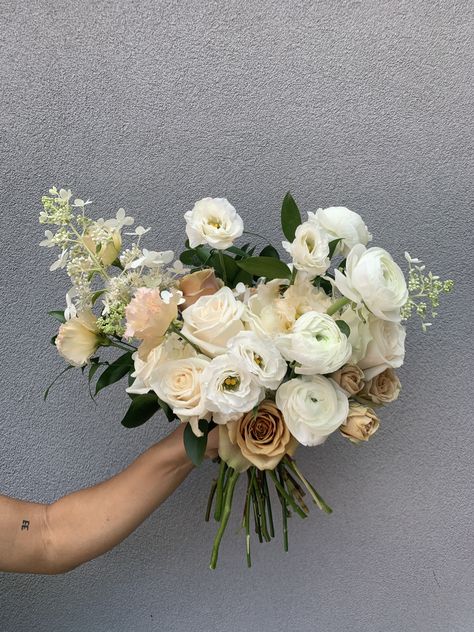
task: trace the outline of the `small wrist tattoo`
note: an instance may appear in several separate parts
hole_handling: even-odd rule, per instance
[[[30,521],[28,520],[23,520],[21,527],[21,530],[29,530]]]

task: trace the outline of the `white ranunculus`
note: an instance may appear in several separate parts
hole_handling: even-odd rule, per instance
[[[239,418],[242,414],[249,411],[263,399],[265,391],[257,382],[244,363],[237,355],[226,353],[211,360],[204,370],[201,377],[203,386],[203,402],[206,409],[212,412],[214,421],[218,424],[223,424]]]
[[[325,209],[319,208],[314,216],[329,237],[329,241],[339,239],[343,240],[337,245],[336,252],[347,255],[351,248],[358,244],[366,245],[372,238],[361,216],[345,207],[330,207]]]
[[[286,360],[296,362],[295,372],[299,374],[327,374],[335,371],[348,361],[351,355],[351,346],[346,336],[341,331],[331,316],[314,311],[305,313],[297,320],[290,333],[279,336],[275,341],[276,346]]]
[[[202,395],[202,387],[201,376],[210,361],[206,356],[198,355],[193,357],[174,360],[169,362],[162,363],[153,373],[151,379],[151,387],[160,399],[167,403],[182,422],[189,422],[195,435],[200,436],[204,435],[199,428],[199,420],[211,418],[204,404],[204,399]]]
[[[234,240],[242,235],[243,231],[243,222],[233,206],[224,198],[213,198],[207,197],[196,202],[192,210],[185,213],[186,227],[186,233],[188,237],[191,249],[201,244],[208,244],[212,247],[221,250],[226,249],[233,245]]]
[[[228,347],[230,352],[236,355],[243,361],[249,372],[253,374],[257,382],[263,387],[274,390],[278,387],[286,373],[287,368],[287,364],[270,338],[262,337],[252,331],[243,331],[238,334],[229,341]]]
[[[85,365],[98,348],[100,344],[101,337],[96,322],[97,319],[91,310],[86,310],[71,318],[61,325],[55,340],[55,344],[61,356],[65,358],[71,365],[77,366],[81,366]]]
[[[405,343],[406,331],[404,327],[398,323],[383,320],[370,316],[368,322],[371,339],[367,347],[364,357],[358,362],[359,366],[363,369],[367,380],[371,379],[388,368],[398,368],[403,364],[405,352]]]
[[[286,423],[292,435],[302,444],[308,446],[314,446],[320,444],[346,420],[349,409],[347,394],[331,379],[321,376],[304,376],[284,382],[276,392],[276,405],[282,412]]]
[[[286,332],[290,329],[294,320],[289,318],[286,310],[279,310],[278,305],[281,298],[281,291],[288,286],[288,280],[276,279],[269,282],[257,284],[256,291],[248,298],[243,317],[247,327],[262,336],[268,336],[273,338],[275,335]]]
[[[369,312],[365,308],[355,310],[348,306],[338,318],[344,321],[349,326],[350,330],[349,341],[352,348],[352,354],[350,360],[351,364],[357,364],[366,355],[367,347],[372,338],[368,324]]]
[[[329,245],[328,236],[318,223],[314,219],[305,222],[299,225],[296,230],[294,239],[291,243],[286,241],[282,242],[283,248],[291,255],[295,268],[306,272],[312,278],[324,274],[330,265],[329,254]]]
[[[183,358],[194,357],[197,353],[194,348],[175,333],[171,333],[165,338],[164,342],[152,349],[148,354],[145,360],[141,359],[136,351],[133,355],[134,365],[135,371],[130,375],[135,378],[134,383],[125,390],[131,394],[144,394],[152,390],[151,382],[154,373],[162,363]]]
[[[199,347],[207,356],[214,357],[227,351],[226,346],[229,340],[244,328],[241,318],[245,308],[243,303],[236,300],[231,289],[227,287],[223,287],[214,294],[200,297],[194,304],[183,310],[182,315],[184,323],[182,330],[183,336]]]
[[[397,322],[401,321],[400,310],[407,300],[408,292],[405,278],[401,270],[386,250],[376,247],[366,249],[364,245],[358,244],[348,253],[345,274],[335,269],[335,286],[346,297],[358,304],[364,302],[368,309],[376,316],[382,319]]]

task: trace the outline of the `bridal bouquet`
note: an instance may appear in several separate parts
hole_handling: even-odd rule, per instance
[[[216,568],[219,546],[231,512],[236,485],[245,472],[246,492],[242,499],[247,565],[251,565],[250,548],[251,522],[260,542],[269,540],[275,535],[272,495],[281,507],[284,550],[288,550],[288,520],[294,513],[304,519],[308,514],[307,497],[327,514],[332,511],[298,467],[294,456],[298,445],[319,446],[335,431],[354,443],[366,442],[379,428],[379,408],[397,399],[401,386],[395,371],[404,362],[405,329],[401,322],[418,314],[426,331],[428,315],[435,316],[441,294],[451,291],[453,283],[426,272],[420,261],[405,254],[408,266],[407,279],[388,252],[379,247],[367,247],[372,238],[360,215],[342,206],[316,210],[303,221],[294,199],[288,192],[283,201],[280,218],[285,239],[281,244],[290,262],[281,259],[279,250],[254,233],[247,233],[262,245],[235,243],[246,231],[234,207],[224,198],[203,198],[184,214],[187,246],[176,260],[173,252],[149,250],[141,245],[150,229],[139,226],[120,208],[113,219],[92,219],[88,212],[90,201],[73,198],[70,190],[53,188],[42,199],[41,223],[49,226],[41,246],[59,248],[60,253],[50,270],[65,269],[71,281],[64,310],[49,312],[62,323],[52,341],[68,364],[63,372],[77,366],[86,375],[93,398],[104,388],[126,377],[129,406],[121,422],[127,429],[141,425],[162,409],[168,419],[185,422],[184,440],[186,451],[196,466],[203,460],[208,432],[217,425],[219,434],[219,466],[212,484],[206,511],[206,521],[212,514],[218,525],[210,566]],[[120,350],[120,356],[110,362],[98,354],[104,346]]]

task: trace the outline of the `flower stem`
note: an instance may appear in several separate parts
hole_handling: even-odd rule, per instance
[[[212,505],[216,490],[217,486],[217,481],[215,478],[212,483],[208,499],[205,517],[205,522],[209,522]]]
[[[329,514],[332,513],[332,510],[327,504],[322,497],[318,494],[313,486],[304,476],[301,472],[296,464],[296,462],[288,457],[285,457],[285,461],[297,476],[306,488],[310,494],[315,504],[322,510]]]
[[[271,477],[277,489],[288,505],[290,505],[295,512],[302,518],[306,518],[307,516],[303,510],[299,507],[295,501],[287,492],[283,485],[278,479],[274,471],[269,469],[270,478]]]
[[[234,489],[240,474],[237,470],[234,470],[231,475],[225,494],[225,501],[222,513],[221,522],[215,538],[211,556],[210,567],[211,569],[215,569],[217,565],[219,547],[229,519],[231,511]]]
[[[222,273],[224,284],[227,285],[227,276],[226,272],[225,263],[223,252],[219,249],[218,254],[218,255],[222,270]]]
[[[247,565],[249,569],[251,566],[250,539],[250,513],[251,491],[251,487],[249,482],[248,482],[246,498],[244,516],[244,521],[246,536],[246,555]]]
[[[216,486],[217,494],[216,498],[216,502],[214,514],[214,519],[219,522],[221,518],[224,486],[224,479],[227,466],[224,460],[221,460],[220,465],[219,473]]]
[[[346,298],[347,297],[342,297],[334,302],[326,311],[326,314],[331,315],[332,315],[338,311],[347,304],[351,302],[350,299]]]
[[[266,519],[265,503],[257,477],[255,468],[253,469],[252,476],[253,484],[258,504],[259,512],[261,519],[261,529],[263,537],[268,543],[271,539],[268,533]]]
[[[275,535],[273,517],[272,512],[271,501],[265,469],[262,473],[263,487],[264,491],[264,495],[266,502],[268,514],[269,523],[269,527],[270,537],[274,537]]]

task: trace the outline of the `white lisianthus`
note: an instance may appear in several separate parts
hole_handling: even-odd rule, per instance
[[[276,346],[286,360],[296,362],[295,372],[299,374],[327,374],[335,371],[348,361],[351,356],[351,346],[346,335],[343,334],[331,316],[313,311],[305,313],[297,320],[290,333],[279,336],[275,341]]]
[[[213,198],[207,197],[196,202],[192,210],[185,213],[186,227],[186,233],[188,237],[191,249],[201,244],[208,244],[212,247],[221,250],[226,249],[233,245],[234,240],[242,235],[243,231],[243,222],[233,206],[224,198]]]
[[[276,405],[282,412],[286,423],[292,435],[302,444],[308,446],[314,446],[320,444],[346,420],[349,410],[348,394],[331,379],[321,376],[304,376],[284,382],[276,392]]]
[[[144,394],[152,390],[151,382],[153,378],[154,373],[161,364],[171,361],[196,356],[197,352],[192,346],[173,332],[165,337],[164,342],[153,348],[148,354],[145,360],[141,359],[136,351],[133,355],[134,365],[135,371],[130,375],[135,379],[132,385],[125,390],[132,394]]]
[[[349,341],[352,348],[352,354],[350,360],[351,364],[357,364],[366,355],[367,347],[372,338],[368,322],[369,316],[369,311],[363,308],[355,310],[348,306],[338,318],[344,321],[349,326],[350,330]]]
[[[202,395],[202,387],[201,376],[210,361],[207,357],[200,355],[188,358],[179,359],[169,362],[161,363],[153,373],[151,381],[152,388],[159,398],[169,405],[182,422],[189,422],[195,435],[202,436],[202,432],[199,428],[199,420],[211,418],[205,407]]]
[[[228,353],[214,358],[203,371],[201,376],[204,399],[203,403],[206,409],[213,413],[213,420],[218,424],[223,424],[239,418],[242,414],[249,411],[263,399],[265,391],[257,382],[242,360],[234,354]]]
[[[98,348],[100,344],[100,336],[95,315],[89,310],[85,310],[76,316],[72,317],[60,326],[55,342],[58,352],[71,364],[75,366],[84,366]]]
[[[329,245],[328,236],[316,221],[310,219],[299,225],[296,230],[293,242],[282,241],[282,246],[292,257],[295,268],[306,272],[312,278],[324,274],[330,265],[329,254]]]
[[[398,323],[383,320],[370,316],[368,322],[369,331],[371,336],[371,340],[368,345],[364,356],[358,363],[363,370],[367,381],[381,373],[387,368],[398,368],[403,364],[405,352],[405,343],[406,331],[404,327]]]
[[[375,316],[382,319],[399,323],[401,319],[400,311],[402,306],[406,303],[408,296],[406,281],[402,271],[386,250],[376,247],[366,249],[364,245],[358,244],[352,248],[347,257],[345,275],[335,269],[335,286],[346,297],[358,304],[364,303]]]
[[[286,373],[287,365],[280,353],[270,338],[262,337],[252,331],[243,331],[231,339],[228,345],[229,351],[241,359],[250,373],[254,375],[257,382],[263,387],[274,390],[278,387]]]
[[[197,301],[182,312],[184,324],[182,330],[183,336],[199,347],[207,356],[214,357],[227,351],[226,346],[229,340],[244,328],[241,318],[245,308],[243,303],[236,300],[231,289],[227,287],[223,287],[214,294],[200,297]]]
[[[308,214],[315,218],[327,234],[330,241],[337,239],[342,239],[338,245],[335,252],[347,255],[351,249],[358,244],[366,245],[372,238],[361,216],[345,207],[330,207],[325,209],[319,208],[315,214]]]

